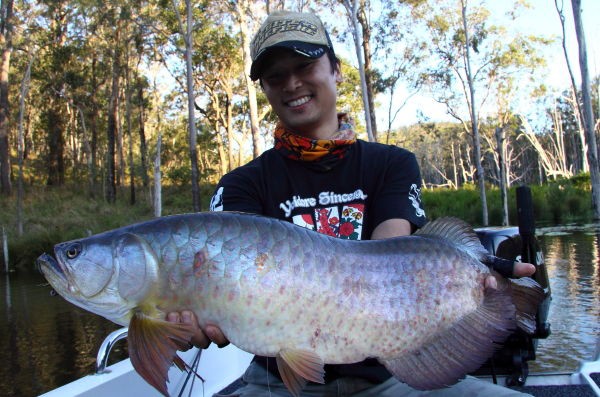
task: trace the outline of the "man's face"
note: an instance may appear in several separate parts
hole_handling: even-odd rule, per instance
[[[340,79],[340,74],[337,68],[332,74],[330,61],[326,55],[313,59],[300,55],[288,50],[279,50],[273,52],[266,61],[267,65],[264,70],[261,79],[264,91],[273,109],[284,126],[298,134],[317,139],[326,139],[336,131],[338,126],[336,104],[336,84]]]

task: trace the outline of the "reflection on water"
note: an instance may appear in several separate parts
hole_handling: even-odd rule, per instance
[[[530,365],[530,371],[548,372],[577,370],[581,361],[592,359],[600,332],[600,231],[573,230],[566,233],[551,232],[538,236],[544,255],[551,287],[552,299],[548,320],[551,324],[552,333],[548,339],[540,340],[537,353],[537,360]]]
[[[93,373],[96,353],[104,337],[119,327],[102,318],[84,311],[65,301],[60,296],[50,296],[50,288],[40,274],[15,273],[9,276],[0,275],[1,294],[3,301],[0,305],[0,356],[2,360],[0,367],[0,396],[36,396],[85,375]],[[547,267],[553,297],[548,320],[551,324],[552,334],[547,340],[540,340],[536,362],[530,363],[530,370],[543,372],[572,371],[578,368],[580,360],[589,360],[594,352],[596,340],[600,334],[600,234],[578,231],[570,231],[566,234],[551,233],[538,236],[546,258]],[[118,344],[112,360],[127,356],[124,344]]]
[[[94,371],[96,353],[104,337],[119,327],[96,315],[84,311],[67,302],[62,297],[50,295],[51,290],[41,274],[29,274],[22,272],[8,275],[0,274],[0,282],[3,302],[0,306],[0,356],[2,360],[0,367],[0,396],[36,396]],[[116,349],[121,350],[115,356],[122,359],[125,355],[124,346],[117,345]]]

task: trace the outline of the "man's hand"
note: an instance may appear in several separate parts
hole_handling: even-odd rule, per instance
[[[207,325],[204,330],[200,328],[196,317],[194,313],[190,311],[185,310],[181,312],[171,312],[167,314],[167,321],[175,323],[182,323],[191,325],[194,330],[194,334],[190,341],[191,346],[180,346],[180,350],[185,351],[193,346],[204,349],[208,347],[212,341],[220,347],[224,347],[230,343],[226,338],[221,330],[217,326],[211,325]]]
[[[536,269],[534,265],[529,263],[519,262],[514,262],[513,273],[514,277],[527,277],[532,275],[535,273]],[[497,289],[497,281],[494,276],[490,275],[485,280],[485,288],[490,288]]]

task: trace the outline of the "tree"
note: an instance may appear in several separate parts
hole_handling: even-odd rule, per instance
[[[519,35],[509,35],[504,28],[489,24],[490,13],[485,7],[469,5],[467,0],[449,0],[444,2],[437,1],[415,7],[416,14],[423,19],[431,38],[430,46],[433,64],[425,76],[437,100],[445,105],[448,113],[462,124],[472,139],[472,162],[475,166],[482,204],[482,223],[486,225],[488,220],[485,187],[485,167],[479,129],[481,114],[489,110],[488,102],[496,96],[505,95],[507,88],[524,86],[532,74],[523,73],[536,66],[539,59],[535,51],[536,46],[546,42],[535,37],[523,37]],[[509,86],[503,84],[507,79],[513,80],[518,78],[520,83]]]
[[[467,102],[469,107],[471,126],[473,136],[474,154],[475,160],[482,207],[482,222],[483,226],[488,226],[488,212],[485,185],[485,175],[483,171],[483,166],[481,160],[481,146],[479,130],[477,103],[475,99],[475,93],[474,74],[471,68],[471,40],[469,30],[467,14],[467,0],[461,0],[461,11],[463,27],[464,41],[464,58],[465,72],[468,90],[468,97]]]
[[[358,62],[358,68],[361,79],[361,89],[362,93],[366,127],[369,141],[375,141],[376,137],[373,130],[371,115],[370,102],[368,94],[367,80],[363,53],[361,50],[361,42],[364,44],[363,32],[361,30],[358,15],[360,11],[359,6],[364,6],[364,0],[359,4],[357,0],[343,0],[343,4],[346,10],[347,16],[350,23],[350,27],[355,46],[355,50]]]
[[[596,220],[600,220],[600,167],[598,161],[598,155],[596,142],[594,118],[591,97],[591,88],[588,68],[586,44],[583,23],[581,17],[581,0],[572,0],[573,15],[579,51],[579,60],[581,77],[582,105],[585,134],[588,142],[587,153],[587,157],[590,169],[591,182],[592,186],[592,201],[594,212],[594,216]]]
[[[250,69],[252,62],[250,52],[250,37],[249,30],[250,24],[248,18],[249,15],[257,15],[251,11],[251,2],[246,0],[240,1],[236,1],[229,0],[230,9],[232,9],[238,24],[240,34],[242,51],[244,62],[244,76],[245,84],[248,95],[248,102],[250,121],[250,127],[252,139],[252,149],[253,159],[259,156],[259,120],[256,87],[250,77]]]
[[[7,195],[11,194],[10,167],[9,132],[9,78],[10,60],[13,49],[13,44],[12,40],[13,32],[13,0],[2,0],[0,4],[0,86],[0,193]]]
[[[589,164],[586,156],[587,150],[587,146],[585,130],[583,127],[583,118],[581,106],[577,96],[577,88],[574,75],[568,55],[566,42],[565,19],[563,8],[563,1],[561,0],[559,6],[559,0],[555,0],[554,3],[561,22],[562,34],[562,47],[565,60],[570,79],[571,87],[570,91],[571,95],[567,96],[572,104],[578,128],[577,128],[581,146],[581,154],[582,152],[581,161],[582,171],[586,173],[589,169]]]
[[[193,210],[197,212],[201,211],[200,190],[199,181],[198,158],[196,143],[197,139],[195,112],[195,98],[193,78],[193,24],[193,8],[190,0],[185,0],[186,21],[184,29],[182,18],[176,0],[172,0],[172,4],[173,10],[177,18],[177,22],[179,29],[179,33],[184,41],[185,69],[188,109],[189,156],[191,168],[192,202]]]

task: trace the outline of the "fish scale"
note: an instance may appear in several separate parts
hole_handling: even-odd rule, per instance
[[[60,244],[55,247],[56,259],[44,254],[38,261],[43,272],[56,291],[71,302],[120,324],[130,326],[130,355],[136,370],[157,389],[166,394],[166,364],[177,360],[171,339],[184,341],[191,336],[192,329],[161,321],[169,311],[193,310],[203,327],[209,324],[217,325],[232,343],[244,350],[263,356],[275,356],[284,381],[294,396],[298,394],[302,378],[319,382],[323,380],[323,364],[354,363],[369,357],[376,357],[399,379],[421,389],[438,388],[453,383],[485,361],[519,323],[516,318],[522,307],[534,310],[543,296],[542,290],[533,280],[499,281],[499,290],[484,289],[484,279],[491,274],[485,263],[494,262],[469,226],[457,219],[441,219],[427,225],[415,235],[375,241],[351,241],[333,238],[278,220],[255,215],[219,212],[176,215],[129,226],[79,240]]]

